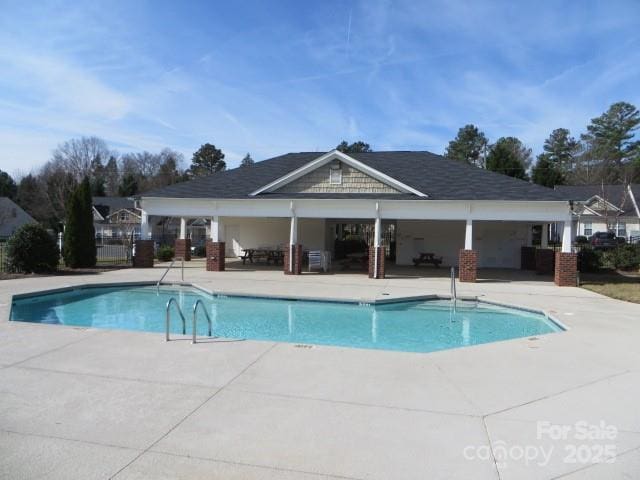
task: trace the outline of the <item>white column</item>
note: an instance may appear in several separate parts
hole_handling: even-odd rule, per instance
[[[298,240],[298,221],[296,216],[293,213],[291,217],[290,232],[289,259],[289,271],[292,272],[294,271],[294,258],[295,246]]]
[[[146,211],[142,210],[141,213],[141,224],[140,231],[141,233],[140,238],[143,240],[147,240],[150,235],[149,228],[148,215]]]
[[[185,219],[184,217],[180,219],[180,234],[179,238],[182,239],[186,239],[186,217]]]
[[[291,219],[290,230],[290,245],[294,245],[297,244],[298,228],[298,220],[296,216],[292,215]]]
[[[465,244],[464,249],[467,250],[472,250],[473,248],[473,224],[471,219],[467,219],[466,221],[465,234]]]
[[[572,237],[572,222],[570,218],[565,221],[563,226],[562,249],[562,253],[570,253],[572,245],[573,238]]]
[[[381,223],[381,219],[378,215],[375,220],[374,229],[374,267],[373,278],[376,279],[378,278],[378,267],[380,259],[379,258],[379,248],[381,244],[381,232],[382,228]]]
[[[224,235],[224,225],[220,220],[219,216],[215,216],[211,218],[210,227],[210,237],[213,242],[225,242]]]
[[[547,223],[543,223],[542,225],[541,238],[541,247],[543,248],[547,248],[548,246],[549,230],[549,224]]]

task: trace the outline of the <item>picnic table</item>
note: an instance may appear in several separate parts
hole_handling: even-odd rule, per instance
[[[267,264],[273,263],[275,265],[283,263],[284,255],[284,251],[277,249],[269,249],[250,248],[246,249],[243,249],[243,254],[239,257],[244,265],[248,259],[252,265],[254,261],[265,260]]]
[[[428,252],[421,252],[418,257],[414,258],[413,261],[414,264],[417,268],[421,264],[431,264],[438,268],[443,261],[442,257],[436,257],[434,253]]]

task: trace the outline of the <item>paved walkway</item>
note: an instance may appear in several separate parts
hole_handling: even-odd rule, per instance
[[[425,354],[379,351],[252,341],[191,344],[186,340],[165,343],[161,334],[115,331],[7,322],[12,294],[62,286],[106,282],[157,280],[162,270],[123,270],[94,275],[23,279],[0,281],[0,478],[163,478],[312,479],[316,478],[401,479],[637,478],[640,471],[640,348],[640,307],[574,288],[557,288],[550,283],[516,273],[506,283],[502,272],[492,272],[490,281],[459,285],[459,295],[479,295],[492,300],[546,309],[570,327],[568,332]],[[359,273],[290,277],[276,271],[246,269],[219,273],[204,272],[200,262],[191,262],[185,270],[185,280],[221,292],[336,298],[371,299],[449,292],[447,277],[401,277],[374,281]],[[618,428],[614,439],[578,439],[579,423]],[[565,437],[554,441],[545,429],[538,438],[538,428],[566,425]],[[614,452],[607,445],[615,446],[616,462],[593,466],[589,461]],[[179,281],[179,270],[173,270],[166,280]],[[532,459],[519,458],[524,451]]]

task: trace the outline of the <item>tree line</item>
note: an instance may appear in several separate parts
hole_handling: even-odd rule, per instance
[[[211,174],[226,169],[224,152],[209,143],[204,144],[193,154],[190,165],[185,167],[184,155],[167,147],[158,152],[149,151],[122,153],[109,149],[105,141],[97,137],[79,137],[62,143],[54,150],[50,159],[38,170],[23,176],[17,183],[8,173],[0,171],[0,195],[11,198],[36,220],[55,230],[60,230],[60,225],[67,216],[73,193],[82,182],[87,179],[91,196],[131,196],[187,180],[194,177]],[[248,152],[240,164],[245,168],[255,163]]]
[[[491,145],[485,134],[474,125],[467,125],[459,129],[457,135],[446,148],[445,156],[449,158],[549,187],[566,184],[572,185],[589,184],[623,184],[640,182],[640,140],[635,137],[640,124],[640,113],[634,105],[626,102],[613,103],[602,115],[592,119],[586,128],[586,132],[575,138],[567,128],[554,129],[544,143],[542,152],[533,164],[532,150],[515,137],[501,137]]]

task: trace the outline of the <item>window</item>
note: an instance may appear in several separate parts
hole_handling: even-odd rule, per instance
[[[584,236],[588,236],[587,237],[592,235],[592,223],[590,222],[585,222],[583,228],[583,232]]]
[[[342,183],[342,170],[339,168],[331,168],[330,170],[330,174],[329,183],[334,185],[338,185]]]
[[[621,221],[619,222],[618,223],[617,236],[622,237],[626,237],[626,223],[622,221]]]

